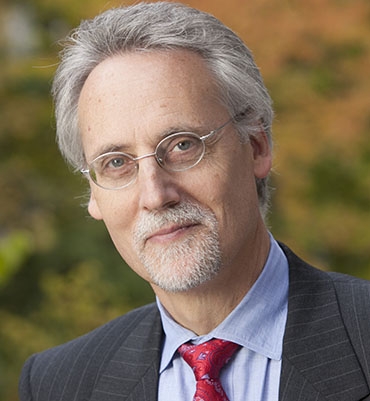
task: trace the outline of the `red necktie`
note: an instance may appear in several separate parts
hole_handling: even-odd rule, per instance
[[[240,345],[228,341],[217,339],[213,339],[200,345],[194,345],[187,343],[179,347],[178,351],[183,358],[193,370],[196,380],[196,391],[192,401],[229,401],[227,396],[222,387],[219,377],[220,371],[228,362]]]

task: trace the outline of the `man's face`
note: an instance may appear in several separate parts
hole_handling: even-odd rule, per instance
[[[258,137],[242,145],[233,125],[229,124],[206,143],[206,152],[202,161],[191,169],[181,172],[169,172],[161,168],[153,157],[140,160],[137,179],[132,185],[119,190],[105,190],[91,183],[90,213],[94,218],[103,220],[118,251],[132,269],[158,289],[168,292],[184,291],[199,287],[219,277],[233,277],[238,280],[237,273],[256,245],[256,234],[263,224],[260,215],[254,177],[264,178],[270,170],[271,156],[263,131]],[[83,88],[79,102],[79,121],[85,155],[88,162],[103,153],[112,150],[125,152],[136,157],[153,152],[158,142],[166,135],[181,131],[189,131],[204,135],[223,124],[231,117],[219,100],[220,94],[212,76],[199,56],[187,51],[129,53],[105,60],[92,71]]]

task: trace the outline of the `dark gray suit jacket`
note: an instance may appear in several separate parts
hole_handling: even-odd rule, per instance
[[[279,401],[349,401],[370,400],[370,283],[344,275],[319,271],[304,263],[287,248],[282,246],[288,258],[290,269],[290,282],[288,316],[284,341]],[[158,370],[163,333],[157,305],[151,304],[122,316],[84,336],[31,357],[24,366],[20,382],[20,401],[157,401]]]

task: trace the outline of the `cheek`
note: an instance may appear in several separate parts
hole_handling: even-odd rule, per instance
[[[92,189],[88,209],[91,216],[98,220],[103,220],[103,221],[113,240],[115,242],[117,237],[122,236],[126,237],[131,231],[135,214],[134,203],[127,200],[122,192],[114,191],[106,191],[98,189]]]
[[[100,202],[100,208],[102,215],[102,219],[113,243],[118,252],[128,265],[141,276],[143,276],[141,265],[133,246],[133,232],[136,214],[133,206],[133,202],[124,203],[121,201],[115,201],[114,199],[106,202]]]
[[[200,191],[202,198],[204,204],[211,208],[216,215],[220,229],[220,235],[233,237],[244,230],[246,224],[251,224],[255,219],[259,212],[259,205],[253,169],[253,163],[249,150],[232,153],[236,156],[232,159],[214,162],[209,166],[208,171],[207,180],[199,184]]]
[[[208,163],[206,176],[207,180],[202,182],[201,186],[203,187],[202,192],[209,195],[209,199],[220,203],[225,207],[232,206],[236,207],[241,204],[248,205],[253,199],[257,195],[256,190],[251,151],[249,147],[238,146],[227,153],[227,157],[221,157]]]

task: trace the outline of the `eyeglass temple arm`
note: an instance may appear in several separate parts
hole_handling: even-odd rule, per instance
[[[250,109],[249,105],[248,107],[241,112],[237,113],[236,115],[232,117],[224,123],[224,124],[205,135],[200,137],[201,140],[205,140],[207,139],[216,133],[221,130],[230,123],[234,121],[235,123],[242,121]]]

